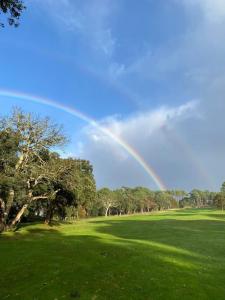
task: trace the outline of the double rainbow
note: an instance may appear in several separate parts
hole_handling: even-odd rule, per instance
[[[18,99],[46,105],[61,110],[74,116],[86,122],[90,125],[96,128],[101,132],[106,135],[123,148],[129,155],[135,159],[151,178],[160,190],[167,190],[161,178],[157,174],[155,170],[150,166],[138,152],[138,151],[124,140],[109,129],[104,127],[100,125],[97,121],[76,109],[60,103],[51,99],[16,91],[12,91],[0,89],[0,96],[10,98]]]

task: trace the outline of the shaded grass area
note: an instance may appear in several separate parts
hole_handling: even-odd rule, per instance
[[[225,214],[215,210],[193,210],[189,209],[149,215],[103,218],[85,220],[72,224],[62,224],[50,228],[41,224],[30,225],[20,229],[14,233],[8,233],[0,236],[0,299],[16,299],[26,300],[35,299],[47,299],[51,300],[64,299],[154,299],[225,299]]]

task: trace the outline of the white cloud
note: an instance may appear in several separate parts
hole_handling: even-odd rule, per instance
[[[197,106],[197,101],[191,101],[183,105],[173,108],[163,107],[145,112],[140,112],[136,114],[126,118],[122,119],[118,116],[111,116],[104,119],[99,123],[101,126],[112,132],[117,136],[129,140],[133,137],[141,136],[141,138],[148,138],[158,130],[165,126],[169,122],[177,122],[181,119],[183,120],[190,117],[197,116],[196,108]],[[112,140],[108,136],[99,131],[92,127],[88,127],[85,132],[91,137],[93,141],[98,142],[102,140],[108,140],[111,144]]]
[[[174,172],[183,167],[186,159],[190,165],[190,157],[187,158],[183,152],[179,153],[183,149],[179,149],[178,143],[171,142],[172,136],[178,127],[182,124],[191,120],[199,119],[199,114],[197,102],[192,101],[174,108],[162,107],[158,109],[133,115],[128,118],[111,117],[101,121],[100,124],[131,145],[149,164],[153,166],[158,173],[165,181],[170,186],[179,186],[184,178],[180,178],[177,182],[173,182],[173,176],[171,174],[170,163],[176,161],[182,165],[173,167]],[[92,127],[87,127],[85,131],[86,139],[83,155],[93,163],[98,186],[106,185],[114,187],[125,185],[133,185],[144,184],[154,188],[155,187],[153,182],[141,166],[119,145],[112,139],[97,129]],[[196,167],[191,164],[191,169]],[[190,166],[187,171],[190,171]]]
[[[215,99],[210,97],[199,102],[192,102],[172,108],[164,107],[151,111],[140,113],[124,119],[113,117],[102,121],[101,125],[105,127],[124,140],[134,148],[156,172],[169,188],[183,188],[189,190],[193,188],[210,189],[218,189],[225,178],[224,168],[225,160],[225,139],[223,138],[225,125],[224,120],[225,102],[223,96],[225,93],[223,82],[219,82],[214,87],[221,96]],[[85,133],[84,151],[83,155],[93,163],[98,186],[110,186],[113,188],[123,185],[133,186],[138,185],[145,185],[155,189],[156,187],[149,176],[139,164],[122,148],[106,135],[93,128],[87,127]]]
[[[186,6],[191,6],[195,8],[198,7],[202,10],[202,12],[206,18],[210,21],[215,22],[219,22],[225,19],[225,1],[223,0],[183,0]]]

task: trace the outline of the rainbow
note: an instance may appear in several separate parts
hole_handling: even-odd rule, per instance
[[[159,189],[163,191],[167,189],[160,177],[159,177],[155,171],[134,148],[123,139],[117,135],[107,128],[103,127],[104,126],[99,125],[97,121],[83,113],[71,107],[62,104],[51,99],[16,91],[12,91],[0,89],[0,96],[4,97],[17,99],[24,100],[40,104],[48,105],[49,106],[61,110],[74,116],[86,122],[90,125],[96,128],[101,132],[109,137],[115,142],[123,148],[129,155],[135,159],[151,178]]]

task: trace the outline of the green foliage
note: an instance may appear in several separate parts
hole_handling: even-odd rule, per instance
[[[21,0],[0,0],[0,14],[4,14],[9,17],[7,17],[8,24],[11,26],[18,27],[19,23],[19,19],[23,10],[26,8]],[[4,27],[4,23],[0,22],[0,27]]]
[[[224,210],[225,206],[225,183],[224,181],[221,187],[220,192],[216,194],[216,196],[214,198],[214,204],[216,207],[221,209]]]
[[[180,207],[197,207],[199,208],[204,207],[213,206],[214,199],[216,195],[216,193],[215,192],[211,192],[207,190],[203,191],[196,189],[194,189],[186,196],[180,201],[179,202]]]
[[[225,183],[224,181],[221,187],[221,192],[224,193],[225,193]]]
[[[138,187],[132,188],[124,187],[120,189],[117,189],[113,191],[107,188],[100,189],[97,193],[97,198],[98,200],[96,204],[99,209],[99,215],[120,214],[118,215],[124,214],[139,213],[150,212],[153,210],[163,210],[171,208],[178,208],[178,202],[168,191],[162,192],[158,191],[154,192],[144,187]]]
[[[105,216],[107,216],[110,208],[116,206],[115,197],[114,199],[114,194],[110,189],[106,188],[101,188],[97,193],[97,197],[98,201],[99,209],[103,209],[104,211]]]
[[[223,210],[225,206],[225,195],[222,191],[221,193],[219,193],[215,196],[214,203],[216,207],[221,209]]]
[[[42,216],[48,224],[55,215],[61,219],[65,219],[67,214],[66,207],[76,207],[79,205],[88,210],[95,197],[95,181],[92,172],[92,167],[89,162],[85,160],[69,159],[61,159],[58,154],[54,152],[54,148],[65,144],[67,140],[63,134],[61,126],[54,124],[47,118],[43,119],[31,114],[26,114],[19,109],[15,109],[11,116],[0,119],[0,226],[0,231],[17,225],[24,216]]]

